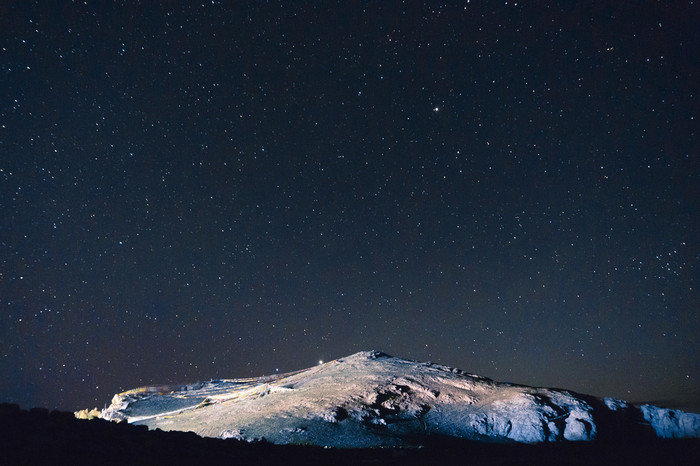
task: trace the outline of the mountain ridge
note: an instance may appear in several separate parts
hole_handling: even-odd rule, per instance
[[[355,448],[422,444],[430,435],[498,443],[538,443],[572,441],[590,441],[606,438],[669,438],[700,437],[700,415],[646,405],[639,407],[611,398],[599,398],[562,389],[542,388],[497,381],[444,365],[398,358],[375,350],[364,351],[298,371],[255,378],[237,379],[218,379],[198,384],[143,387],[115,395],[110,406],[100,413],[101,418],[167,430],[190,431],[205,437],[232,438],[243,440],[265,439],[276,444],[303,444]]]

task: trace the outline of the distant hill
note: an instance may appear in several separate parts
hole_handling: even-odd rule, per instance
[[[99,414],[102,418],[173,431],[191,431],[205,437],[228,438],[250,441],[263,438],[275,444],[309,445],[356,448],[421,446],[438,437],[451,437],[475,441],[502,443],[539,443],[585,441],[639,441],[658,437],[671,438],[700,437],[700,415],[648,405],[634,406],[623,401],[607,398],[602,399],[561,389],[541,388],[498,382],[450,367],[396,358],[377,351],[365,351],[307,369],[290,373],[250,379],[223,379],[197,384],[138,388],[115,395],[110,406]]]

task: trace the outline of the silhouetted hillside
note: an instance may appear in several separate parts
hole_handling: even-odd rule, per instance
[[[17,405],[0,404],[0,465],[66,464],[90,464],[113,465],[133,464],[202,465],[225,464],[299,464],[314,465],[319,464],[348,465],[376,464],[407,465],[416,464],[541,465],[638,464],[659,465],[663,464],[686,465],[700,464],[700,440],[657,440],[634,443],[592,442],[547,444],[535,446],[515,444],[511,445],[479,443],[453,439],[432,438],[424,448],[333,449],[308,446],[280,446],[265,442],[247,443],[232,439],[224,440],[200,437],[192,433],[149,431],[146,427],[105,421],[100,419],[78,420],[70,413],[36,408],[28,411],[22,410]]]

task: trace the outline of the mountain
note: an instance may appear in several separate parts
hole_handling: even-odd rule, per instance
[[[499,382],[441,365],[405,360],[374,351],[359,353],[300,371],[249,379],[224,379],[189,385],[138,388],[115,395],[110,406],[98,414],[102,419],[127,422],[168,431],[192,431],[204,437],[233,438],[249,441],[263,439],[276,444],[297,444],[355,448],[420,445],[432,438],[456,438],[489,442],[542,443],[546,442],[700,437],[700,415],[646,405],[637,407],[620,400],[583,395],[560,389],[538,388]]]

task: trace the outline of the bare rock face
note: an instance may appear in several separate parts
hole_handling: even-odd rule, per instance
[[[191,431],[206,437],[233,438],[252,441],[263,438],[276,444],[301,444],[346,447],[400,446],[420,444],[430,436],[444,436],[491,442],[536,443],[620,438],[655,437],[669,438],[700,437],[700,415],[646,405],[639,409],[619,400],[597,398],[556,389],[538,388],[498,382],[442,365],[405,360],[374,351],[362,352],[301,371],[251,379],[225,379],[190,385],[146,387],[115,395],[110,406],[100,414],[103,419],[127,422],[164,430]]]

